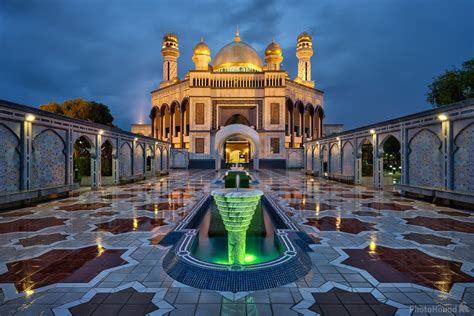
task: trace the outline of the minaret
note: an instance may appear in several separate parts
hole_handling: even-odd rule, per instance
[[[178,80],[178,73],[177,60],[180,56],[178,44],[178,39],[176,35],[172,33],[166,33],[163,37],[162,47],[161,51],[164,59],[163,64],[163,79],[162,84],[170,84]]]
[[[297,44],[296,55],[298,59],[298,77],[294,80],[310,87],[314,87],[314,81],[311,80],[311,58],[313,54],[312,39],[311,35],[306,32],[304,32],[297,36]]]
[[[273,39],[271,44],[270,42],[265,51],[265,60],[267,68],[267,70],[280,70],[280,65],[283,60],[282,50],[278,43],[276,43]]]
[[[207,71],[209,67],[209,64],[211,60],[211,52],[209,48],[202,38],[201,40],[195,47],[193,51],[193,55],[192,59],[195,64],[195,69],[198,70],[203,70]]]

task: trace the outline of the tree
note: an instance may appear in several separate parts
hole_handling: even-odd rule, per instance
[[[91,121],[97,123],[111,126],[114,119],[110,112],[109,108],[105,105],[94,101],[88,101],[78,98],[79,99],[67,100],[61,104],[53,102],[48,103],[40,106],[40,109],[51,112],[62,114],[71,117]]]
[[[467,60],[469,61],[464,62],[461,69],[454,68],[450,70],[446,70],[443,74],[434,79],[434,81],[428,86],[427,101],[435,107],[438,107],[474,97],[474,59]]]

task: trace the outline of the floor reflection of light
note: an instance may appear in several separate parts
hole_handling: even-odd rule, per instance
[[[316,205],[316,210],[315,208],[316,214],[316,216],[319,217],[320,209],[320,205],[318,202]]]
[[[376,233],[372,233],[370,237],[369,248],[369,253],[371,254],[375,254],[376,252],[377,245],[376,244],[377,240],[377,236]]]
[[[339,213],[336,219],[336,230],[338,231],[340,230],[341,222],[341,217]]]
[[[34,294],[34,290],[32,289],[27,289],[23,292],[25,292],[25,294],[27,297],[32,295]]]
[[[137,218],[133,218],[133,230],[137,230],[138,228],[138,222]]]
[[[102,245],[102,239],[101,237],[97,237],[96,242],[97,244],[98,256],[101,256],[105,250],[105,249]]]

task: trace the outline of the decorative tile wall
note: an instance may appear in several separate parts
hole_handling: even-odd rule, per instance
[[[121,146],[120,151],[120,164],[119,162],[120,168],[120,172],[121,176],[131,176],[132,172],[131,159],[131,149],[128,143],[126,143]]]
[[[354,149],[351,143],[347,142],[343,147],[343,170],[342,174],[349,176],[353,176],[354,174],[354,168],[355,162]]]
[[[140,174],[144,174],[144,149],[142,145],[138,143],[135,145],[134,156],[134,174],[136,175]]]
[[[341,173],[340,166],[340,152],[339,147],[337,144],[333,144],[331,148],[330,161],[330,173],[333,174],[339,174]]]
[[[474,192],[474,165],[473,161],[474,153],[474,125],[472,122],[457,135],[454,142],[457,149],[454,155],[454,190],[471,193]]]
[[[32,159],[32,165],[31,174],[34,175],[31,179],[31,188],[44,188],[64,185],[66,182],[66,157],[64,152],[65,148],[63,139],[56,133],[52,130],[48,129],[42,132],[34,138],[33,142]]]
[[[0,123],[0,148],[2,148],[0,151],[0,193],[17,191],[20,187],[20,155],[17,149],[19,141],[16,135],[8,128],[4,125]]]
[[[443,187],[442,165],[443,161],[442,153],[440,149],[441,141],[433,132],[423,129],[411,139],[409,145],[408,168],[408,179],[410,185],[430,187]]]

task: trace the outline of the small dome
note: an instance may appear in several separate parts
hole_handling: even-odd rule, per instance
[[[211,52],[207,44],[202,40],[195,46],[195,47],[193,51],[194,55],[203,55],[210,56],[211,54]]]
[[[298,42],[303,40],[312,41],[312,39],[311,35],[307,32],[305,32],[307,31],[303,32],[299,34],[297,40],[298,38]]]
[[[269,44],[265,50],[265,55],[276,55],[281,56],[282,54],[282,50],[279,44],[274,41],[271,41],[273,42]]]

